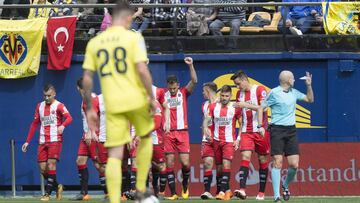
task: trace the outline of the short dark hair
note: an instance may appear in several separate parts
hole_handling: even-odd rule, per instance
[[[51,89],[55,91],[56,91],[55,87],[51,84],[47,84],[43,87],[43,91],[46,92],[50,90]]]
[[[204,83],[203,86],[203,87],[207,87],[211,90],[215,92],[217,92],[218,87],[217,86],[214,82],[206,82],[208,83]]]
[[[116,6],[112,9],[109,10],[109,13],[112,15],[118,15],[124,12],[127,12],[132,13],[134,11],[132,7],[130,5],[128,1],[129,0],[117,0],[116,2]]]
[[[244,79],[248,80],[248,76],[247,75],[244,71],[240,70],[238,71],[231,76],[231,80],[235,80],[237,78]]]
[[[227,85],[226,85],[222,86],[222,88],[220,90],[221,93],[226,93],[230,92],[230,94],[232,90],[231,86]]]
[[[178,80],[176,76],[174,75],[169,75],[167,78],[167,83],[170,84],[178,83]]]
[[[83,89],[83,77],[80,77],[77,81],[77,87],[80,87],[78,88]]]

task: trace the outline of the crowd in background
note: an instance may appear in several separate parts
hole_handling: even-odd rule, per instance
[[[139,7],[135,9],[133,17],[134,22],[131,28],[142,33],[146,30],[152,30],[152,34],[159,35],[161,30],[171,30],[176,25],[178,34],[193,35],[223,35],[222,29],[225,27],[230,27],[229,35],[238,35],[240,26],[259,26],[270,25],[271,20],[262,18],[262,16],[255,16],[254,22],[247,22],[247,16],[254,12],[264,11],[273,14],[279,11],[285,20],[280,20],[278,26],[278,31],[301,35],[310,32],[312,26],[322,26],[322,10],[321,6],[293,6],[288,8],[266,7],[257,7],[253,8],[237,7],[209,8],[155,8],[151,9]],[[68,8],[64,7],[59,9],[55,8],[7,9],[2,9],[1,14],[1,19],[21,19],[43,17],[54,17],[59,16],[74,15],[78,16],[77,31],[81,30],[80,37],[91,37],[104,30],[111,25],[111,12],[106,8]],[[261,2],[267,2],[267,0],[174,0],[128,0],[133,4],[168,4],[197,3],[201,4],[208,3],[218,3],[225,4],[232,3]],[[0,4],[102,4],[113,3],[115,0],[0,0]],[[283,0],[283,2],[320,2],[323,0]],[[283,27],[284,21],[286,25]]]

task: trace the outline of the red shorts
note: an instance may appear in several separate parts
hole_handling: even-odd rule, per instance
[[[153,145],[153,152],[152,161],[158,164],[163,163],[165,159],[165,157],[164,146],[162,145]]]
[[[262,155],[268,155],[270,152],[270,139],[269,132],[267,131],[265,131],[265,135],[263,138],[259,133],[253,132],[255,133],[243,133],[241,134],[240,149],[242,151],[254,151],[259,154]]]
[[[132,149],[129,150],[126,145],[125,147],[124,145],[124,152],[123,159],[136,158],[136,147]]]
[[[215,157],[215,161],[217,165],[223,164],[222,163],[223,159],[230,160],[230,162],[233,158],[234,154],[234,149],[233,142],[227,142],[214,140],[213,143],[214,143]]]
[[[174,152],[183,153],[190,153],[190,146],[189,139],[189,135],[187,130],[183,130],[181,131],[171,131],[171,132],[164,135],[164,149],[166,154],[171,153],[176,153]]]
[[[106,146],[105,148],[104,143],[98,142],[97,143],[98,158],[98,162],[101,164],[106,164],[107,162],[107,160],[108,156]]]
[[[62,143],[60,142],[50,142],[52,143],[48,143],[40,144],[38,147],[38,162],[47,162],[48,159],[55,159],[58,161],[60,160],[60,156],[62,149]]]
[[[215,155],[214,142],[202,142],[201,147],[201,156],[202,158],[209,157],[214,157]]]
[[[90,146],[89,144],[88,146],[83,138],[82,140],[81,138],[78,150],[78,156],[86,156],[92,159],[93,160],[97,160],[96,148],[97,146],[96,142],[91,142]]]

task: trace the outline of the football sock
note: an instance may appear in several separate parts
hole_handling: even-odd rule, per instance
[[[205,170],[204,177],[203,179],[204,183],[205,192],[210,192],[211,184],[213,177],[212,170]]]
[[[120,203],[120,193],[122,177],[121,170],[121,162],[123,162],[119,159],[111,157],[110,158],[109,156],[108,161],[106,168],[106,175],[107,179],[106,184],[110,201],[112,203]]]
[[[274,194],[274,199],[278,198],[279,196],[280,198],[280,180],[281,176],[280,173],[280,169],[273,167],[271,171],[271,175],[272,183]]]
[[[259,192],[260,192],[264,193],[265,191],[267,181],[268,173],[268,162],[263,164],[260,163],[259,176],[259,183],[260,181],[259,188]]]
[[[104,194],[105,194],[109,193],[107,192],[106,183],[106,178],[104,173],[101,173],[99,174],[100,186],[104,192]]]
[[[138,172],[137,171],[136,185],[136,189],[141,192],[145,192],[146,188],[146,180],[148,176],[149,168],[151,164],[152,155],[153,149],[152,151],[153,146],[151,137],[147,136],[143,137],[141,137],[141,140],[137,149],[137,154],[136,161]]]
[[[165,171],[161,171],[160,174],[160,192],[164,192],[166,187],[167,177],[166,169]]]
[[[240,189],[244,189],[246,188],[246,184],[249,172],[249,167],[250,161],[246,160],[242,160],[240,164],[241,168],[240,166],[239,175],[240,185]]]
[[[230,179],[231,169],[223,169],[222,176],[221,187],[221,191],[226,192],[228,189],[229,191],[229,183]]]
[[[88,194],[88,179],[89,175],[87,165],[79,165],[77,166],[78,168],[78,174],[80,179],[81,193],[81,194],[85,195]]]
[[[216,194],[218,194],[221,190],[222,175],[222,174],[217,172],[216,179],[217,186],[217,190]]]
[[[56,170],[49,170],[48,173],[48,175],[46,189],[46,194],[51,195],[52,191],[56,190],[57,188],[56,174]]]
[[[171,195],[175,195],[176,194],[175,183],[175,175],[173,169],[174,168],[167,168],[167,176],[169,187],[170,187]]]
[[[128,166],[126,166],[122,168],[122,180],[121,193],[123,193],[130,190],[129,187],[130,183],[129,179],[130,179],[129,175],[129,171],[127,167]]]
[[[295,168],[289,167],[287,172],[287,176],[285,181],[283,185],[285,188],[288,188],[290,183],[294,178],[296,174],[297,169]]]
[[[182,170],[183,182],[182,180],[183,191],[186,191],[188,189],[188,185],[190,174],[190,168],[186,167],[183,167]]]
[[[159,186],[158,181],[159,183],[159,178],[160,174],[159,171],[153,168],[152,171],[152,184],[154,191],[155,194],[157,194],[159,190]]]
[[[136,190],[136,185],[137,169],[135,168],[131,168],[131,172],[130,179],[131,190]]]

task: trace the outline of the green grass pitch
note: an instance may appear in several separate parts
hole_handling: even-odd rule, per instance
[[[349,203],[359,203],[360,201],[360,197],[292,197],[289,202],[290,203],[344,203],[342,202]],[[0,197],[0,202],[19,203],[37,203],[42,202],[37,198],[25,198],[21,197],[13,199],[14,198],[4,198]],[[165,200],[161,201],[161,203],[199,203],[203,202],[210,203],[216,203],[225,202],[227,201],[209,200],[202,200],[198,198],[190,198],[192,199],[184,200],[180,199],[175,201],[171,201]],[[265,201],[256,201],[254,197],[250,197],[246,200],[233,199],[228,202],[239,202],[243,203],[252,202],[273,202],[272,198],[268,197]],[[59,203],[80,202],[78,201],[72,201],[66,200],[66,198],[63,199],[65,200],[60,201],[54,200],[50,200],[49,202]],[[95,198],[90,201],[86,201],[86,202],[91,203],[101,203],[103,199],[99,198]],[[127,202],[134,202],[132,201],[124,201]]]

